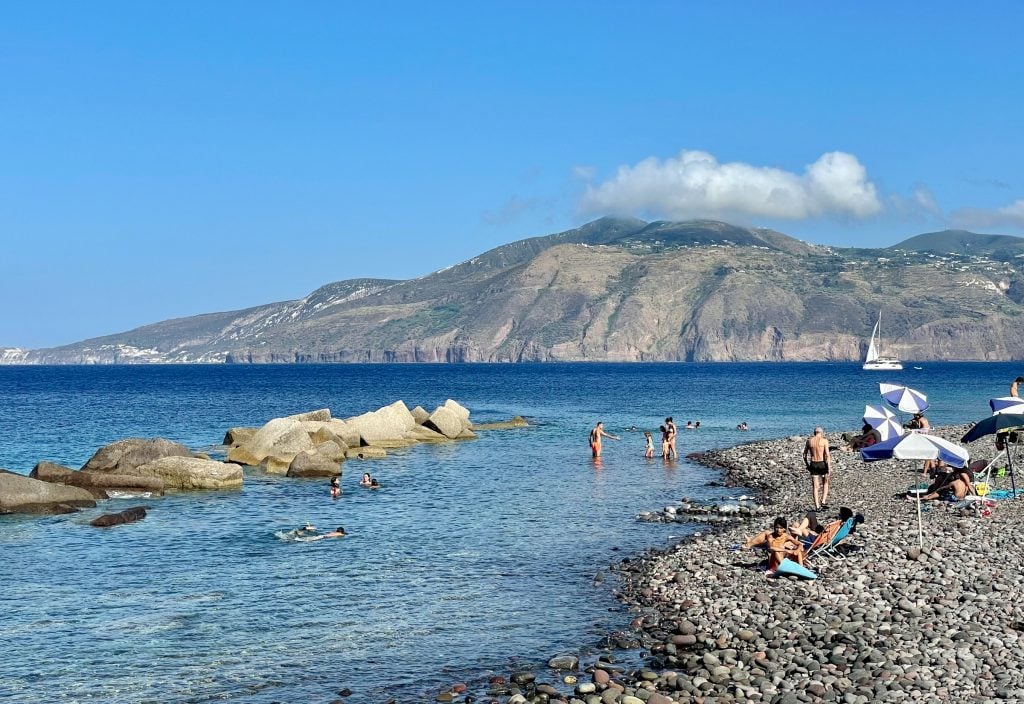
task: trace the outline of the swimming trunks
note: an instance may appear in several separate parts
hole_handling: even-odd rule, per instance
[[[828,474],[828,464],[823,461],[817,462],[812,460],[807,467],[812,476],[823,476]]]

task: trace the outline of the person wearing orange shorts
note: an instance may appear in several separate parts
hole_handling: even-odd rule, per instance
[[[590,431],[590,445],[593,457],[597,458],[601,456],[602,446],[602,437],[607,437],[614,440],[618,440],[619,438],[606,432],[603,426],[603,422],[598,422],[594,428]]]

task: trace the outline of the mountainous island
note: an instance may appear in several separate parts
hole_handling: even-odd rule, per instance
[[[862,359],[879,310],[883,312],[884,352],[909,360],[1016,360],[1024,357],[1024,238],[955,231],[922,234],[885,249],[838,248],[812,245],[768,229],[738,227],[717,221],[655,222],[608,217],[566,232],[509,243],[462,263],[413,280],[354,279],[327,284],[299,300],[164,321],[124,332],[48,349],[0,348],[0,364],[176,363],[652,361],[846,361]]]

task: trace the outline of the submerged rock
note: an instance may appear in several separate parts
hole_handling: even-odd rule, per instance
[[[104,514],[92,520],[89,524],[94,527],[110,527],[138,521],[144,519],[147,514],[147,507],[143,506],[129,508],[116,513]]]

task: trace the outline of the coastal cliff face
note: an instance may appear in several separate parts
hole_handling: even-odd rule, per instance
[[[420,279],[405,281],[362,279],[332,283],[302,299],[243,310],[171,320],[67,346],[42,350],[0,349],[0,364],[225,362],[232,363],[359,362],[662,361],[849,361],[862,359],[879,310],[883,311],[883,352],[909,360],[1011,360],[1024,358],[1024,278],[1016,268],[1024,253],[1024,239],[963,233],[924,234],[885,250],[841,249],[810,245],[770,230],[742,228],[711,221],[674,223],[605,218],[564,233],[514,242]]]

